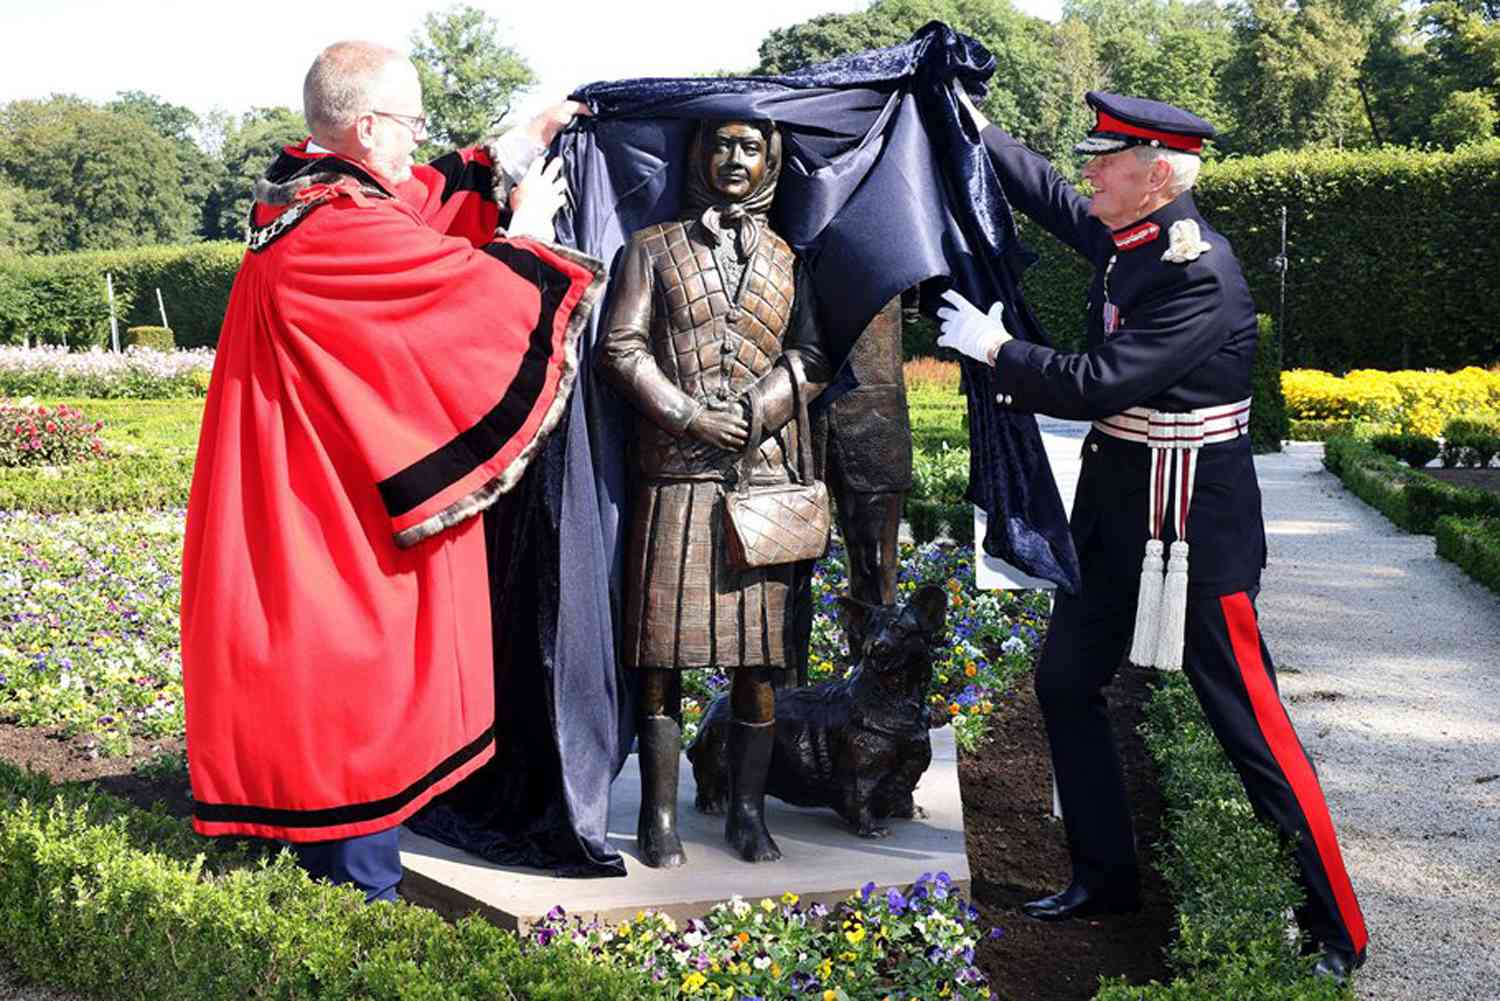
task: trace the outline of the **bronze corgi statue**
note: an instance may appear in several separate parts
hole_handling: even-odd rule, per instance
[[[913,800],[913,790],[931,762],[930,728],[946,720],[945,714],[932,714],[928,703],[934,653],[943,641],[948,599],[942,588],[924,585],[904,606],[874,606],[841,597],[847,632],[857,652],[856,666],[845,678],[813,686],[779,689],[775,696],[776,733],[765,792],[797,806],[831,806],[861,837],[880,838],[890,832],[876,822],[885,817],[910,818],[924,816]],[[695,773],[697,809],[708,814],[723,813],[728,798],[728,735],[731,713],[728,695],[717,697],[705,712],[699,733],[686,752]]]

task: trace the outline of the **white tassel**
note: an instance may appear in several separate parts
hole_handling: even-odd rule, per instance
[[[1189,544],[1185,541],[1179,540],[1171,545],[1167,572],[1161,601],[1160,628],[1155,656],[1155,666],[1162,670],[1181,670],[1183,663],[1188,577]]]
[[[1160,610],[1163,587],[1163,543],[1157,539],[1148,539],[1143,559],[1133,639],[1128,660],[1139,666],[1151,666],[1156,656],[1160,621]]]

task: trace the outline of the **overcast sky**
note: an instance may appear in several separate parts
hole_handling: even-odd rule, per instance
[[[231,3],[178,0],[3,0],[0,4],[0,102],[64,92],[101,102],[124,90],[142,90],[202,113],[217,107],[238,114],[254,106],[285,105],[299,110],[301,78],[317,52],[331,41],[358,36],[409,52],[410,38],[428,10],[449,6],[442,0],[364,0],[354,3]],[[867,0],[753,0],[737,5],[711,0],[585,0],[571,3],[510,0],[470,0],[500,21],[502,39],[517,47],[541,80],[521,101],[518,112],[538,107],[589,81],[644,76],[674,76],[754,66],[759,43],[769,31],[827,12],[849,12],[867,7]],[[1061,0],[1018,0],[1021,9],[1055,20]]]

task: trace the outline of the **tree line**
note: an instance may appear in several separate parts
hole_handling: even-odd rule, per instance
[[[1072,172],[1077,164],[1068,152],[1093,122],[1081,94],[1103,88],[1163,100],[1191,109],[1214,123],[1222,134],[1209,156],[1243,156],[1320,147],[1353,148],[1389,145],[1448,149],[1494,136],[1500,119],[1500,0],[1066,0],[1056,24],[1023,13],[1009,0],[875,0],[862,12],[821,16],[772,31],[760,44],[756,74],[784,73],[840,55],[898,43],[935,18],[976,37],[996,55],[998,67],[983,106],[989,117]],[[99,104],[64,94],[0,104],[0,252],[45,253],[241,238],[253,183],[278,149],[307,135],[300,112],[284,107],[253,108],[235,116],[220,109],[204,115],[137,90]],[[431,127],[431,152],[472,142],[496,128],[535,75],[518,49],[500,42],[497,23],[476,8],[459,6],[429,14],[411,40]]]

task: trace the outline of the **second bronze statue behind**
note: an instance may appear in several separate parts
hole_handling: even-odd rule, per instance
[[[760,862],[781,856],[763,817],[764,782],[775,733],[772,675],[793,663],[795,566],[783,563],[740,571],[727,558],[724,501],[731,489],[790,483],[798,454],[794,386],[811,399],[830,377],[810,288],[790,247],[766,223],[782,161],[780,132],[765,122],[705,122],[698,128],[690,158],[684,215],[633,233],[618,270],[598,367],[637,412],[633,462],[638,476],[633,491],[624,574],[623,664],[640,671],[639,749],[643,801],[638,826],[640,856],[648,866],[678,866],[686,860],[676,826],[682,669],[717,668],[732,673],[727,839],[743,859]]]

